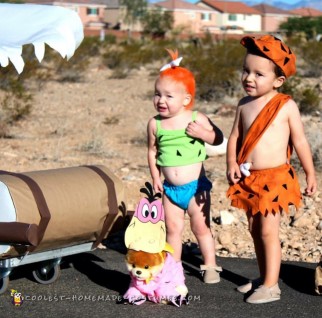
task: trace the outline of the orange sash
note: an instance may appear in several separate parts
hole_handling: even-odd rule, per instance
[[[237,161],[239,165],[245,162],[247,158],[250,153],[254,148],[261,137],[273,121],[277,115],[279,111],[284,105],[291,97],[282,93],[278,93],[269,101],[261,111],[256,118],[249,129],[245,138],[242,146],[239,152]],[[291,142],[289,143],[288,152],[288,160],[291,154],[292,150]]]

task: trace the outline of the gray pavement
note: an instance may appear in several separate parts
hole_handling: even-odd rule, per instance
[[[257,272],[256,260],[236,258],[218,258],[218,263],[223,267],[222,278],[220,284],[206,285],[201,281],[198,269],[201,261],[198,255],[184,255],[184,265],[187,285],[189,289],[190,303],[179,308],[171,305],[163,305],[146,302],[140,306],[119,304],[116,302],[127,289],[130,279],[125,266],[124,259],[125,248],[120,243],[118,238],[107,241],[107,249],[83,253],[72,256],[65,257],[61,265],[61,275],[53,284],[45,285],[34,282],[30,277],[34,264],[17,267],[11,272],[9,287],[5,293],[0,296],[0,317],[26,317],[30,318],[49,317],[57,318],[74,317],[110,317],[114,316],[137,317],[213,317],[217,318],[242,317],[320,317],[322,310],[322,297],[314,294],[314,271],[316,264],[293,262],[283,262],[280,277],[280,287],[282,291],[282,297],[280,301],[258,305],[252,305],[245,303],[243,295],[235,291],[236,286],[245,282],[250,278],[256,278]],[[25,299],[21,306],[16,307],[11,303],[10,288],[21,292]]]

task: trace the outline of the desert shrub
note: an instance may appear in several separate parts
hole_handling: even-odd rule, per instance
[[[284,83],[280,89],[280,92],[286,94],[290,95],[296,101],[300,99],[300,96],[301,92],[299,88],[301,84],[301,80],[298,76],[294,76],[289,78],[284,82]]]
[[[302,97],[299,102],[299,108],[302,113],[307,114],[312,114],[317,111],[319,110],[320,100],[320,98],[318,92],[315,88],[306,88],[302,90]]]
[[[120,50],[110,49],[105,53],[104,53],[102,58],[103,60],[104,65],[113,70],[114,69],[119,68],[122,63],[122,56],[119,51]]]
[[[213,38],[211,32],[208,30],[206,30],[204,34],[204,36],[202,40],[203,45],[207,45],[210,46],[214,44]]]
[[[304,71],[305,76],[310,77],[320,77],[322,74],[322,42],[312,41],[310,41],[302,46],[300,54],[304,61],[303,69]]]
[[[191,70],[195,74],[197,85],[197,94],[199,98],[209,101],[222,98],[225,96],[235,96],[237,91],[240,89],[240,78],[239,71],[241,68],[245,51],[237,40],[228,40],[205,48],[191,47],[185,52],[185,66]]]
[[[319,17],[294,17],[288,18],[288,20],[282,23],[281,22],[280,28],[284,30],[286,33],[288,37],[289,37],[300,32],[304,33],[307,39],[311,39],[315,37],[317,33],[319,33],[318,34],[322,32],[322,18],[321,16]]]
[[[103,122],[103,124],[108,125],[116,125],[118,124],[120,120],[119,117],[115,116],[109,116],[111,117],[106,117]]]
[[[111,74],[113,78],[124,78],[128,75],[130,70],[138,68],[143,65],[158,62],[160,67],[165,63],[169,61],[169,57],[165,50],[167,48],[178,49],[180,55],[184,57],[182,66],[186,67],[192,71],[195,75],[197,83],[197,97],[208,101],[220,98],[227,95],[234,96],[240,91],[239,70],[241,69],[242,61],[245,51],[238,41],[234,40],[228,40],[212,45],[203,46],[195,45],[191,43],[176,42],[175,40],[160,40],[145,42],[137,41],[125,42],[117,47],[107,48],[103,56],[103,64],[115,71]],[[157,73],[160,68],[156,68]],[[213,40],[207,39],[208,42]]]
[[[144,65],[156,62],[157,61],[162,60],[167,57],[167,53],[165,52],[165,48],[173,48],[174,46],[172,41],[157,41],[145,40],[144,42],[140,41],[126,41],[120,44],[116,47],[106,47],[106,51],[102,55],[103,64],[109,68],[116,71],[112,78],[123,78],[128,75],[130,70],[139,68]]]
[[[38,76],[39,63],[34,56],[32,48],[27,46],[23,51],[25,65],[23,74],[19,75],[11,62],[7,67],[0,67],[0,90],[2,91],[0,101],[0,138],[6,138],[10,136],[10,126],[14,124],[17,121],[28,116],[31,112],[33,95],[28,90],[26,83],[29,78]]]
[[[318,111],[319,111],[320,103],[319,91],[318,91],[317,87],[307,87],[303,85],[301,79],[296,76],[290,78],[285,82],[280,91],[285,94],[290,95],[298,105],[301,113],[306,114],[313,114]]]
[[[30,114],[32,106],[32,94],[28,93],[23,85],[19,80],[15,80],[11,79],[6,86],[5,91],[3,97],[0,101],[0,125],[1,129],[0,133],[0,137],[7,137],[9,130],[8,126]]]
[[[4,91],[3,98],[1,101],[1,111],[6,113],[6,121],[10,122],[18,120],[26,115],[30,112],[30,102],[32,99],[32,95],[29,93],[27,93],[27,89],[25,83],[25,77],[18,75],[12,64],[8,64],[10,65],[5,68],[0,67],[0,90]],[[11,97],[14,101],[9,101]],[[1,113],[2,117],[5,114]]]
[[[101,44],[103,47],[108,45],[115,44],[117,43],[117,39],[115,35],[111,34],[105,34],[104,39]]]
[[[0,138],[10,138],[10,135],[8,133],[8,126],[1,118],[0,121]]]
[[[127,78],[128,74],[128,71],[124,69],[120,68],[115,68],[110,76],[111,79],[123,79]]]
[[[93,154],[100,154],[103,152],[102,147],[102,142],[100,139],[94,138],[82,145],[80,149],[81,151]]]
[[[91,58],[96,56],[100,56],[100,50],[103,44],[98,37],[85,37],[84,39],[73,55],[69,60],[62,58],[59,53],[51,49],[48,50],[48,54],[46,56],[46,60],[47,64],[58,77],[57,80],[61,82],[78,82],[82,81],[86,70],[89,64]]]
[[[133,145],[141,147],[145,147],[147,143],[147,140],[145,136],[144,135],[142,136],[138,136],[130,139],[130,144]]]
[[[21,85],[27,86],[29,79],[33,79],[35,82],[39,82],[39,85],[41,86],[40,82],[44,80],[49,77],[46,66],[44,64],[40,64],[35,55],[33,45],[24,45],[22,52],[22,57],[24,61],[24,65],[23,72],[19,75],[11,62],[7,67],[0,67],[0,89],[5,90],[11,86],[11,81],[19,81]]]

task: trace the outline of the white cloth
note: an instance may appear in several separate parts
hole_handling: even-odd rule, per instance
[[[19,74],[23,71],[24,66],[24,62],[21,55],[23,45],[30,44],[34,45],[36,58],[41,62],[44,56],[45,50],[45,43],[55,50],[59,52],[62,57],[69,59],[73,54],[84,38],[83,26],[79,16],[75,11],[57,6],[30,4],[0,4],[0,62],[1,66],[5,67],[9,64],[9,60],[11,61]]]
[[[251,173],[250,171],[251,163],[246,163],[248,162],[241,164],[240,166],[240,170],[244,176],[248,177],[248,175],[249,177]]]

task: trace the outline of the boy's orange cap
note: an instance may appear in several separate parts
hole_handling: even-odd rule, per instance
[[[250,49],[255,47],[264,55],[274,63],[282,69],[286,77],[290,77],[296,73],[296,57],[289,47],[285,44],[279,39],[273,36],[269,35],[265,35],[256,39],[255,37],[247,36],[243,37],[240,43],[245,47]]]

